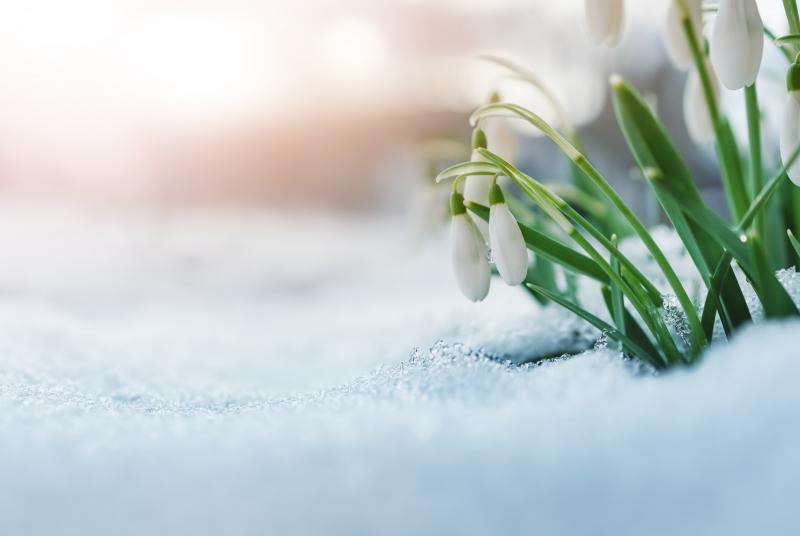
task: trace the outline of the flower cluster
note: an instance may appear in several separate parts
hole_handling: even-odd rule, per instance
[[[491,277],[490,254],[502,279],[510,286],[520,285],[525,279],[528,271],[528,251],[519,225],[506,204],[504,195],[495,175],[471,175],[464,180],[463,195],[458,190],[460,181],[455,181],[451,202],[451,232],[453,268],[458,285],[464,295],[473,302],[481,301],[488,295]],[[486,136],[482,129],[476,129],[473,138],[472,162],[486,162],[478,150],[486,148]],[[490,206],[488,224],[480,218],[474,218],[467,214],[465,201]]]
[[[442,171],[436,181],[454,179],[451,199],[453,268],[459,288],[472,301],[482,301],[489,293],[493,268],[509,286],[524,284],[540,302],[560,304],[604,332],[626,352],[658,368],[693,363],[717,334],[716,323],[728,336],[754,319],[735,271],[742,273],[753,290],[765,318],[800,317],[798,306],[776,278],[776,270],[800,263],[800,244],[792,233],[800,231],[800,197],[791,192],[774,200],[788,180],[800,186],[800,14],[795,0],[783,0],[792,33],[779,38],[765,28],[755,0],[720,0],[717,5],[704,5],[702,0],[671,0],[662,33],[667,54],[674,67],[687,71],[683,113],[688,133],[698,144],[714,144],[731,220],[715,213],[703,199],[690,171],[664,125],[636,89],[618,76],[611,77],[611,87],[616,117],[629,148],[657,200],[697,268],[706,292],[692,297],[645,226],[584,152],[580,138],[544,81],[506,60],[485,57],[528,82],[554,105],[560,124],[556,129],[531,110],[495,97],[472,114],[473,135],[471,159]],[[486,146],[485,121],[491,117],[510,117],[525,120],[543,133],[571,162],[571,184],[559,189],[536,180]],[[766,181],[761,134],[761,110],[756,86],[767,35],[788,60],[786,102],[779,147],[783,167]],[[601,46],[615,46],[623,40],[626,0],[584,0],[588,35]],[[667,298],[617,246],[617,237],[636,236],[646,248],[670,290],[686,326],[679,329],[666,325],[664,309]],[[738,140],[719,104],[721,86],[744,93],[748,127],[746,144]],[[577,277],[587,277],[599,283],[611,323],[584,309],[576,290]],[[514,213],[524,216],[524,225],[516,221],[497,178],[507,177],[533,205],[514,199]],[[705,33],[704,13],[717,11],[712,26]],[[767,225],[788,231],[783,238],[767,231]]]

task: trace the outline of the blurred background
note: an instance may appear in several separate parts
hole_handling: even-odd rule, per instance
[[[78,200],[104,205],[246,204],[263,206],[318,205],[347,208],[400,210],[409,204],[416,182],[429,173],[419,145],[429,138],[469,139],[465,117],[495,90],[553,120],[548,104],[530,88],[475,57],[485,52],[512,59],[545,79],[582,132],[592,155],[635,203],[641,186],[626,180],[631,161],[613,122],[606,89],[609,73],[620,72],[649,94],[695,168],[705,189],[715,190],[709,151],[694,147],[686,138],[681,109],[683,74],[668,66],[660,36],[666,0],[629,0],[627,33],[621,47],[610,51],[592,46],[584,35],[581,0],[315,0],[303,2],[236,0],[146,0],[4,1],[0,3],[0,197],[7,198]],[[549,147],[522,125],[515,125],[520,161],[538,177],[558,177],[567,168]],[[779,93],[783,72],[774,49],[767,45],[766,81],[774,77]],[[781,7],[775,2],[760,2],[766,21],[782,32]]]
[[[464,306],[450,276],[444,220],[447,186],[434,189],[431,178],[444,166],[468,158],[468,115],[495,91],[555,122],[556,112],[539,93],[478,56],[486,53],[510,59],[544,79],[578,129],[591,158],[649,223],[660,221],[613,118],[607,87],[608,75],[619,71],[645,93],[678,141],[704,193],[715,206],[722,207],[713,149],[692,144],[683,122],[682,102],[685,74],[669,66],[661,39],[667,0],[629,0],[624,41],[615,49],[596,48],[585,35],[582,0],[314,0],[299,2],[259,0],[25,0],[0,0],[0,251],[0,295],[67,305],[69,314],[87,314],[93,327],[127,311],[126,327],[149,322],[175,325],[187,309],[208,311],[207,323],[185,329],[187,345],[199,331],[240,321],[223,316],[221,299],[232,308],[249,299],[255,319],[282,318],[298,330],[283,347],[301,348],[303,317],[315,306],[323,318],[335,312],[343,324],[369,326],[371,307],[381,309],[392,284],[407,316],[424,319],[421,311],[438,299]],[[491,145],[535,177],[549,181],[568,180],[568,164],[550,143],[519,121],[500,119],[488,125]],[[783,101],[784,59],[767,43],[759,90],[765,106],[767,161],[776,159],[775,116]],[[759,2],[765,20],[778,34],[786,30],[779,2]],[[724,105],[743,133],[743,104],[728,95]],[[390,342],[403,321],[390,315],[383,319]],[[253,355],[262,355],[275,341],[266,336],[253,342]],[[171,306],[182,310],[163,322],[150,314]],[[287,303],[297,308],[297,319],[285,320]],[[370,328],[354,328],[354,342]],[[363,303],[352,300],[356,287],[363,295]],[[413,341],[396,349],[405,356]],[[286,339],[286,328],[273,334]]]

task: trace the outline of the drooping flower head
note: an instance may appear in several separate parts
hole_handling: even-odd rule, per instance
[[[672,63],[679,69],[687,69],[693,64],[693,57],[689,39],[683,24],[684,14],[681,0],[671,0],[667,15],[666,24],[664,30],[664,42],[667,53]],[[697,41],[698,46],[702,51],[702,0],[683,0],[684,5],[688,12],[689,20],[694,31],[694,36]]]
[[[463,195],[455,191],[451,197],[451,256],[453,269],[457,285],[466,298],[474,302],[482,301],[488,294],[491,280],[491,271],[486,244],[465,208]]]
[[[503,117],[491,117],[483,123],[482,128],[485,133],[487,140],[487,148],[493,153],[501,157],[508,162],[512,164],[516,163],[519,150],[517,137],[511,125],[514,119]],[[502,101],[499,92],[493,92],[489,99],[489,103],[494,104]]]
[[[693,141],[698,144],[709,144],[714,142],[716,134],[710,112],[703,89],[699,73],[696,69],[692,69],[687,79],[684,94],[684,118],[688,132]],[[707,65],[707,70],[712,82],[712,89],[718,99],[720,91],[719,84],[713,66]]]
[[[787,85],[788,95],[786,100],[780,137],[780,152],[783,163],[788,164],[800,144],[800,63],[796,60],[789,69],[787,76]],[[794,184],[800,186],[800,159],[795,159],[794,163],[789,167],[787,174]]]
[[[736,90],[753,84],[757,77],[762,60],[764,41],[762,20],[755,0],[721,0],[714,25],[710,43],[710,58],[723,85],[729,89]]]
[[[492,183],[492,177],[488,175],[471,175],[466,178],[464,184],[464,196],[465,200],[470,201],[484,205],[488,205],[489,193]],[[487,138],[485,133],[481,128],[477,128],[473,133],[471,162],[486,162],[486,159],[476,150],[481,148],[485,149],[487,146]]]
[[[596,44],[604,46],[615,46],[620,42],[624,25],[624,0],[585,0],[584,5],[587,24],[590,36]]]
[[[525,280],[528,269],[528,254],[526,245],[522,234],[519,225],[506,204],[502,190],[496,182],[492,187],[490,195],[490,214],[489,223],[490,245],[493,259],[501,277],[508,285],[515,286],[520,284]]]
[[[464,181],[464,191],[463,195],[465,200],[483,205],[488,207],[489,201],[489,194],[493,181],[493,177],[489,175],[469,175]],[[486,159],[482,156],[478,150],[487,148],[487,138],[485,133],[481,128],[477,128],[473,133],[471,162],[486,162]],[[488,240],[488,225],[483,219],[477,218],[473,218],[474,223],[478,228],[485,241]]]

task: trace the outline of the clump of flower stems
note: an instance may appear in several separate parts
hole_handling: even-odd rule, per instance
[[[472,159],[441,171],[436,181],[452,180],[453,262],[460,288],[474,302],[487,296],[490,286],[487,253],[490,248],[499,272],[506,284],[522,284],[540,302],[561,305],[600,330],[627,354],[659,369],[695,363],[709,345],[718,322],[727,337],[753,320],[737,274],[743,273],[761,305],[765,318],[800,317],[797,307],[776,277],[776,270],[798,263],[800,246],[794,236],[800,228],[800,197],[786,177],[800,185],[800,18],[795,0],[783,0],[791,34],[778,38],[763,25],[754,0],[721,0],[718,7],[704,6],[700,0],[672,0],[664,35],[670,58],[677,68],[691,69],[685,99],[687,127],[697,143],[714,143],[731,220],[714,212],[703,199],[689,169],[663,124],[634,87],[617,75],[610,82],[617,121],[642,174],[692,260],[707,291],[701,303],[695,303],[663,251],[648,230],[586,154],[575,131],[554,101],[560,120],[558,129],[527,108],[495,98],[475,111],[469,119],[474,128]],[[489,149],[482,125],[493,117],[511,117],[526,121],[541,131],[571,163],[574,187],[566,189],[539,181]],[[782,167],[766,180],[762,152],[760,110],[756,84],[765,37],[781,49],[787,61],[787,103],[781,137]],[[601,46],[616,46],[624,29],[624,0],[585,0],[590,36]],[[742,153],[729,123],[719,105],[717,77],[729,89],[742,90],[748,123],[747,150]],[[618,247],[618,236],[640,239],[667,283],[670,292],[665,296]],[[583,307],[576,292],[575,278],[589,278],[599,283],[611,321],[603,320]],[[509,177],[537,210],[511,216],[497,177]],[[497,58],[485,58],[507,68],[517,77],[528,81],[554,102],[544,83],[518,66]],[[666,302],[676,304],[684,324],[679,329],[665,319]],[[709,43],[703,36],[702,15],[718,11]],[[557,284],[556,268],[566,277],[567,285]],[[533,254],[526,274],[519,266],[528,260],[528,250]]]

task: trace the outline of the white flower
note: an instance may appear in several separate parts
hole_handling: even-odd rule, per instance
[[[710,43],[710,57],[721,82],[729,89],[736,90],[753,84],[757,77],[762,59],[764,41],[762,20],[755,0],[721,0]]]
[[[528,267],[528,254],[524,239],[519,226],[504,200],[500,186],[496,184],[492,187],[489,225],[490,245],[494,262],[501,277],[508,285],[515,286],[521,284],[526,278]]]
[[[666,24],[664,30],[664,42],[669,58],[677,68],[686,69],[694,62],[690,43],[682,23],[683,12],[680,6],[680,0],[672,0],[668,10]],[[684,0],[689,13],[689,17],[700,49],[702,50],[702,0]]]
[[[490,175],[470,175],[464,179],[464,196],[465,200],[481,204],[485,206],[489,206],[489,194],[494,178]],[[477,150],[473,150],[471,161],[474,162],[488,162]]]
[[[684,118],[689,135],[698,144],[708,144],[715,141],[715,131],[703,89],[700,77],[697,70],[693,69],[688,76],[684,92]],[[719,97],[719,85],[713,68],[709,64],[708,69],[715,95]]]
[[[589,33],[594,42],[600,45],[611,46],[618,44],[621,38],[624,22],[624,0],[585,0],[584,4],[586,17]]]
[[[451,202],[452,217],[451,222],[451,255],[456,282],[460,290],[470,301],[477,302],[483,300],[488,294],[490,286],[491,274],[491,269],[488,259],[488,252],[484,241],[464,207],[463,198],[460,194],[455,193]]]
[[[465,200],[486,206],[489,206],[489,194],[494,178],[488,175],[469,175],[464,182],[464,196]],[[471,162],[487,162],[487,160],[479,153],[477,149],[487,147],[487,138],[482,128],[474,130],[472,142],[473,151],[471,157]],[[482,218],[474,217],[473,219],[485,241],[488,240],[488,224]]]
[[[800,144],[800,91],[795,90],[790,92],[785,104],[782,128],[780,138],[780,151],[782,160],[784,164],[789,161]],[[788,170],[787,174],[794,184],[800,186],[800,159],[797,159]]]
[[[511,125],[512,118],[498,117],[494,117],[486,120],[484,128],[487,134],[488,150],[502,158],[513,165],[515,165],[519,151],[517,137]]]

